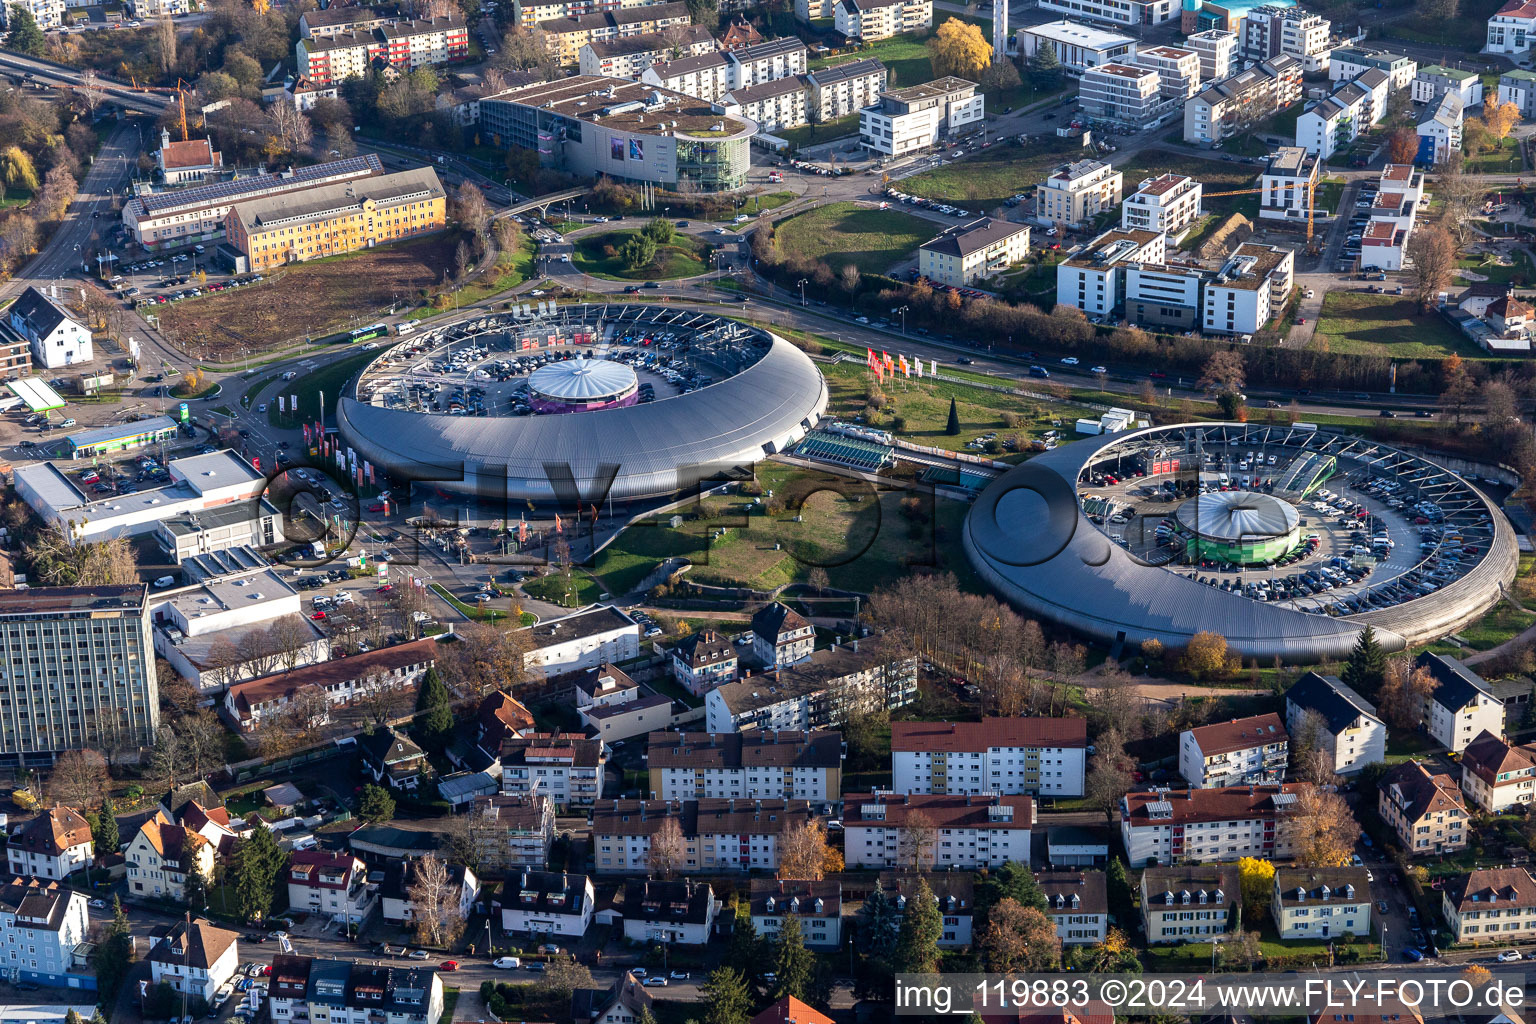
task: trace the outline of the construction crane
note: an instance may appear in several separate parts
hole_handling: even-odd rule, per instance
[[[1305,185],[1307,205],[1306,237],[1309,252],[1315,252],[1314,239],[1315,183],[1309,180]],[[1202,194],[1202,199],[1257,194],[1263,193],[1268,190],[1262,188],[1249,189]]]

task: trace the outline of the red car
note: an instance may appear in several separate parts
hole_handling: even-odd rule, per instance
[[[439,963],[439,970],[449,972],[458,970],[460,964],[456,961],[450,960]]]
[[[386,512],[386,506],[381,503],[376,503],[369,506],[368,511],[377,513]]]
[[[322,620],[326,619],[326,613],[323,611],[317,611],[310,616],[314,620]]]
[[[381,593],[387,593],[393,591],[393,585],[389,583],[385,583],[377,588],[376,592]]]

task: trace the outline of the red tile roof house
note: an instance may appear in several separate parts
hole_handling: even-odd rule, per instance
[[[428,669],[436,664],[437,640],[428,638],[304,667],[234,685],[224,694],[223,716],[242,731],[250,732],[283,713],[284,709],[298,700],[301,692],[312,686],[324,695],[326,711],[317,713],[321,724],[330,721],[330,711],[359,704],[380,691],[393,690],[413,694]],[[412,703],[401,697],[401,707],[408,712]],[[319,701],[312,706],[318,710]]]
[[[327,914],[332,921],[345,925],[359,925],[371,909],[372,893],[367,886],[367,869],[363,861],[349,853],[318,850],[294,851],[290,856],[288,871],[288,900],[290,909]]]
[[[79,812],[70,807],[56,807],[40,813],[11,838],[7,850],[7,862],[10,871],[17,877],[61,881],[90,863],[94,850],[90,826]]]
[[[1179,763],[1181,776],[1193,787],[1212,788],[1243,784],[1280,782],[1284,776],[1288,762],[1289,746],[1288,736],[1284,723],[1278,714],[1271,713],[1185,730],[1180,734]]]

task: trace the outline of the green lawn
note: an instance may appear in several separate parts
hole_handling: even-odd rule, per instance
[[[798,198],[795,193],[787,191],[754,194],[743,203],[739,212],[751,215],[776,209]]]
[[[576,240],[573,262],[582,272],[607,279],[640,281],[663,280],[697,276],[708,271],[708,246],[694,237],[680,233],[675,235],[670,244],[658,247],[655,259],[647,266],[630,269],[618,255],[608,256],[605,249],[610,246],[617,251],[629,239],[639,234],[639,230],[616,230],[585,237]]]
[[[0,209],[23,206],[31,200],[32,193],[24,189],[7,186],[0,188]]]
[[[509,612],[495,607],[496,602],[488,602],[484,605],[467,603],[460,600],[440,584],[434,583],[429,586],[433,592],[462,614],[471,620],[492,622],[509,617]]]
[[[1523,251],[1517,250],[1511,254],[1513,261],[1510,265],[1484,261],[1488,258],[1481,254],[1456,260],[1457,267],[1470,270],[1490,282],[1523,285],[1529,284],[1534,278],[1529,258]],[[1471,283],[1472,278],[1458,274],[1454,283],[1463,284]]]
[[[530,236],[525,235],[520,238],[517,250],[510,253],[500,253],[495,265],[484,274],[459,290],[456,297],[456,306],[461,307],[473,304],[521,285],[533,276],[536,244]],[[426,306],[413,311],[408,315],[410,319],[420,319],[438,311]]]
[[[1325,342],[1330,352],[1414,359],[1425,358],[1445,358],[1453,354],[1468,358],[1484,358],[1486,354],[1436,313],[1422,314],[1410,297],[1357,292],[1331,291],[1325,297],[1313,344],[1320,347]]]
[[[522,584],[522,590],[530,597],[569,607],[582,607],[598,600],[604,588],[582,571],[573,569],[568,582],[565,574],[557,569],[549,574]]]
[[[1519,172],[1523,167],[1517,140],[1511,137],[1502,140],[1494,151],[1470,156],[1466,161],[1467,171],[1475,173],[1506,173]]]
[[[977,154],[901,180],[898,185],[901,191],[909,194],[960,203],[977,210],[989,210],[1016,194],[1029,192],[1061,164],[1086,156],[1079,140],[1064,140],[1048,134],[1026,148],[1013,144],[996,144]],[[1132,180],[1128,173],[1126,179],[1128,185]]]
[[[1536,615],[1519,608],[1508,602],[1502,602],[1477,622],[1458,631],[1457,635],[1463,638],[1469,647],[1478,651],[1485,651],[1504,643],[1536,622]]]
[[[911,36],[896,36],[860,47],[850,47],[835,55],[809,61],[809,70],[814,71],[856,59],[873,58],[884,62],[889,72],[888,87],[893,88],[921,84],[933,78],[931,61],[925,41]]]
[[[350,380],[367,363],[378,355],[378,351],[369,350],[355,352],[289,382],[284,393],[299,395],[299,415],[295,416],[291,408],[286,415],[279,413],[275,398],[268,403],[267,417],[273,426],[291,429],[300,422],[311,422],[334,413],[340,392]],[[324,398],[324,409],[320,409],[321,394]]]
[[[860,117],[858,112],[845,117],[826,122],[809,124],[789,129],[783,129],[770,133],[786,141],[796,148],[800,148],[851,135],[857,135]]]
[[[781,250],[816,259],[825,258],[836,272],[851,263],[864,273],[886,273],[892,265],[912,255],[917,247],[939,232],[940,226],[923,218],[895,210],[880,210],[841,201],[790,218],[777,225],[776,236]]]

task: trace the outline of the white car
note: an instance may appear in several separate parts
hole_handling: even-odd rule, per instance
[[[1101,365],[1097,365],[1092,367],[1091,368],[1091,372],[1095,374],[1107,374],[1107,368]]]
[[[176,579],[172,576],[163,576],[153,581],[153,586],[157,589],[163,589],[174,585]]]
[[[1523,960],[1523,954],[1517,950],[1508,950],[1498,954],[1497,959],[1500,962],[1511,962]]]
[[[520,958],[511,956],[504,956],[496,959],[492,962],[492,966],[499,969],[517,969],[521,967],[521,962]]]
[[[1060,360],[1061,364],[1069,366],[1075,366],[1079,364],[1079,359],[1076,357],[1067,356],[1069,357],[1064,357]]]

